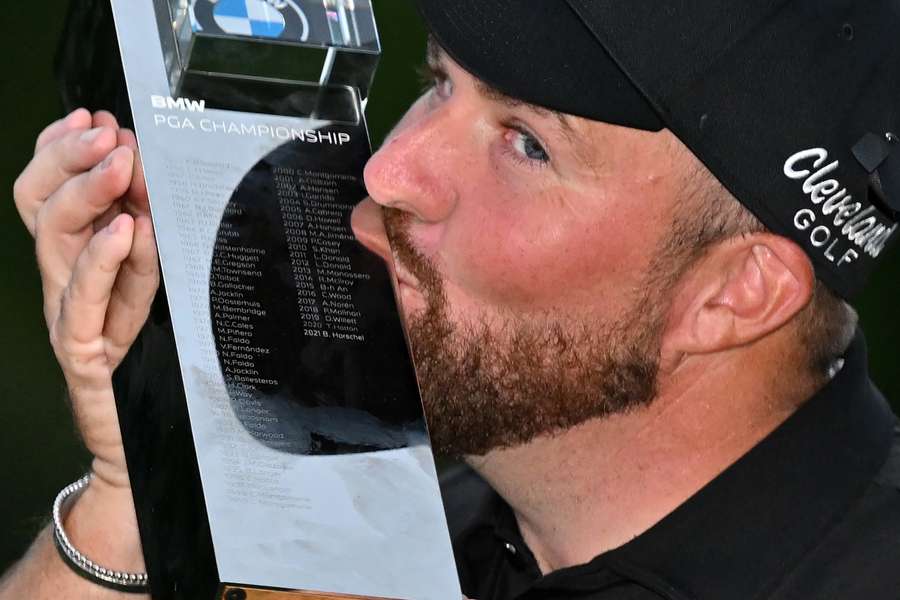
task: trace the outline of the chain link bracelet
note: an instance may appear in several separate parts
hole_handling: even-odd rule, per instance
[[[148,575],[144,573],[131,573],[117,571],[100,566],[78,551],[71,543],[63,527],[63,506],[67,500],[83,491],[91,481],[93,475],[89,474],[63,489],[57,496],[54,502],[52,514],[54,531],[54,541],[60,555],[68,566],[79,575],[96,584],[106,588],[128,593],[149,593]]]

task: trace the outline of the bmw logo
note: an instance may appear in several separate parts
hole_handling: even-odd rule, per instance
[[[308,40],[310,32],[309,20],[298,4],[293,0],[192,0],[191,7],[192,24],[195,30],[212,34],[260,37],[304,42]]]

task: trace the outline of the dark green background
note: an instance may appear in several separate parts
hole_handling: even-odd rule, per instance
[[[61,110],[52,75],[52,62],[66,7],[65,0],[7,3],[0,27],[0,217],[0,423],[0,573],[21,554],[39,528],[45,523],[52,498],[61,487],[80,476],[90,463],[74,432],[64,397],[62,379],[52,355],[42,317],[39,281],[33,255],[33,243],[19,221],[12,199],[12,183],[32,154],[34,140],[43,126],[60,116]],[[380,140],[419,91],[415,68],[421,61],[425,37],[407,0],[375,0],[386,54],[368,111],[374,140]],[[893,254],[859,305],[870,342],[874,376],[889,397],[900,398],[900,380],[894,368],[895,346],[900,340],[900,329],[894,316],[900,262]]]

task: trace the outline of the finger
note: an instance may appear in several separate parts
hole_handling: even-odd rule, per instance
[[[159,285],[159,270],[156,244],[150,217],[140,216],[134,220],[134,235],[130,254],[123,263],[110,299],[104,335],[119,354],[114,358],[118,362],[133,342],[146,320]]]
[[[86,130],[91,128],[92,119],[90,114],[85,108],[79,108],[72,112],[64,118],[58,120],[47,127],[39,134],[35,146],[35,154],[48,144],[72,130]]]
[[[20,215],[30,233],[34,234],[37,216],[45,200],[69,180],[73,177],[93,167],[113,150],[117,138],[114,129],[100,128],[83,131],[73,130],[47,144],[31,161],[14,184],[14,199]]]
[[[45,202],[39,215],[38,235],[49,235],[55,237],[66,234],[76,234],[81,232],[109,209],[111,205],[124,194],[131,182],[134,155],[130,149],[119,147],[112,150],[102,162],[89,171],[69,180]]]
[[[94,222],[94,228],[95,232],[102,230],[117,216],[123,212],[123,204],[125,211],[135,216],[147,211],[141,204],[140,196],[142,193],[144,205],[148,204],[140,161],[135,160],[135,172],[132,179],[132,185],[123,197],[123,202],[112,205],[108,211]],[[114,116],[106,111],[100,111],[94,115],[94,126],[109,126],[117,128],[117,145],[131,148],[137,155],[137,144],[133,133],[129,130],[118,128],[118,124]],[[139,189],[134,191],[135,183],[139,183]]]
[[[80,346],[95,343],[101,339],[111,294],[123,261],[128,257],[132,247],[134,223],[130,215],[120,215],[105,229],[92,237],[84,252],[79,256],[72,274],[72,279],[62,298],[59,317],[54,328],[55,337],[58,344]]]
[[[70,180],[45,203],[37,219],[35,233],[38,265],[40,267],[45,297],[49,303],[45,307],[53,308],[52,300],[57,299],[68,284],[73,266],[93,233],[92,223],[109,209],[122,196],[130,181],[133,156],[128,148],[117,148],[99,165],[90,171]],[[52,311],[45,316],[52,322],[54,313]]]
[[[113,114],[105,110],[101,110],[93,113],[93,127],[109,127],[118,130],[119,126],[117,119]]]
[[[121,128],[118,132],[118,144],[132,149],[135,155],[134,168],[131,186],[125,196],[124,201],[125,209],[133,216],[146,215],[150,216],[150,206],[142,164],[135,134],[130,130]]]

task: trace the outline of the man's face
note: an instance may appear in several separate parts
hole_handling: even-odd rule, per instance
[[[370,196],[354,213],[354,227],[361,241],[387,259],[395,258],[399,289],[436,450],[456,455],[482,455],[493,449],[516,445],[596,418],[645,405],[654,395],[660,336],[671,285],[665,275],[671,270],[660,250],[667,238],[690,158],[671,134],[642,132],[558,114],[513,101],[493,91],[461,68],[435,47],[428,58],[436,83],[410,110],[366,168],[365,178]],[[378,205],[384,207],[384,225],[392,247],[387,246]]]

